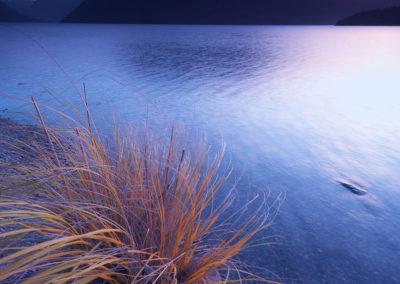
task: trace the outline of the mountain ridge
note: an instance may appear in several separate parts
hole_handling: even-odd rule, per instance
[[[232,0],[230,7],[226,5],[227,1],[215,1],[205,0],[194,3],[182,0],[163,1],[157,0],[148,1],[100,0],[86,0],[75,10],[61,21],[66,22],[104,23],[121,23],[144,24],[204,24],[208,23],[221,24],[232,22],[238,22],[245,18],[247,13],[244,10],[240,15],[234,12],[234,8],[239,4],[240,0]],[[223,10],[224,12],[223,19],[220,15]],[[254,22],[255,20],[248,19],[247,22]],[[251,0],[250,1],[257,2],[257,0]]]
[[[45,21],[54,22],[58,22],[75,9],[82,1],[80,0],[57,1],[55,0],[36,0],[28,9],[23,12],[24,15],[31,17],[40,19]]]
[[[380,9],[371,10],[358,13],[340,20],[335,24],[338,26],[400,26],[400,6],[395,6],[395,7]]]
[[[39,21],[33,18],[24,15],[11,8],[11,7],[4,3],[0,1],[0,22],[39,22]]]
[[[61,21],[63,22],[76,23],[116,23],[139,24],[204,24],[253,25],[276,24],[288,25],[301,23],[306,24],[312,24],[311,18],[304,14],[299,15],[298,11],[301,3],[294,3],[287,0],[282,0],[279,2],[260,0],[206,0],[198,1],[176,0],[129,0],[86,0]],[[291,8],[287,9],[290,2]]]

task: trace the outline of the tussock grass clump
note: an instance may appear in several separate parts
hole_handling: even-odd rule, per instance
[[[23,281],[27,283],[212,283],[229,281],[234,257],[244,248],[255,234],[266,227],[267,217],[262,214],[255,215],[234,231],[230,231],[220,217],[230,203],[229,196],[217,204],[214,200],[230,173],[229,169],[221,172],[220,167],[224,151],[210,157],[205,141],[192,145],[185,144],[177,136],[172,126],[167,138],[151,135],[147,129],[130,133],[122,130],[114,123],[113,135],[103,135],[97,130],[86,104],[87,120],[84,126],[78,123],[71,127],[53,129],[46,127],[37,103],[33,100],[41,127],[42,136],[46,143],[18,144],[13,145],[23,154],[36,153],[35,158],[14,166],[15,173],[5,176],[0,187],[0,238],[1,242],[0,281]],[[262,280],[247,272],[246,278]],[[236,269],[239,275],[244,272]]]

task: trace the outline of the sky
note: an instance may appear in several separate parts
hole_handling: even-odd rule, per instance
[[[267,5],[271,10],[275,10],[279,13],[287,13],[291,18],[298,19],[298,21],[308,21],[311,23],[314,21],[320,23],[334,23],[341,18],[348,16],[360,11],[395,6],[400,6],[400,0],[265,0]],[[27,9],[36,0],[0,0],[1,1],[7,2],[12,6],[20,11]],[[50,17],[54,12],[54,7],[50,8],[44,10],[41,16],[48,14]],[[65,5],[67,2],[71,2],[71,0],[52,0],[61,6]],[[84,1],[82,0],[74,0],[74,2]],[[187,0],[190,1],[202,1],[200,0]],[[66,15],[69,11],[65,11]],[[136,1],[134,0],[126,0],[129,1]]]

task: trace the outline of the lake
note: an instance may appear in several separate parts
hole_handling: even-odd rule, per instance
[[[240,195],[250,198],[258,193],[269,192],[272,200],[281,195],[280,207],[273,225],[265,233],[275,245],[250,250],[245,258],[247,262],[269,277],[287,283],[395,283],[400,281],[400,126],[400,28],[390,27],[274,26],[167,26],[145,25],[1,24],[0,30],[0,114],[28,123],[29,117],[20,111],[26,104],[14,98],[27,99],[34,95],[41,103],[53,105],[55,101],[48,93],[74,104],[81,102],[71,82],[80,90],[85,82],[92,111],[100,117],[111,109],[122,119],[132,122],[142,122],[149,108],[151,116],[164,123],[184,124],[207,133],[210,143],[218,145],[223,140],[227,145],[227,155],[235,168],[233,180],[239,176],[238,189]],[[369,192],[358,196],[338,183],[341,178],[360,185]]]

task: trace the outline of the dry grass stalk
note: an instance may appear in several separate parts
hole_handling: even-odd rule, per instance
[[[178,140],[173,127],[165,144],[163,139],[151,137],[147,130],[141,135],[126,134],[115,123],[112,140],[98,133],[84,98],[87,115],[86,126],[77,125],[71,130],[57,130],[46,127],[37,103],[33,100],[41,124],[49,141],[44,145],[39,143],[29,147],[41,158],[16,167],[20,174],[7,177],[1,185],[0,214],[0,226],[7,231],[0,234],[3,257],[0,261],[0,281],[6,281],[18,275],[25,275],[25,283],[208,283],[224,270],[231,269],[230,262],[248,243],[255,234],[267,226],[265,215],[254,216],[237,231],[225,234],[226,238],[217,242],[213,241],[217,231],[222,228],[220,216],[230,199],[226,199],[216,209],[213,205],[216,195],[228,177],[230,171],[220,172],[223,151],[210,159],[205,142],[191,148]],[[19,242],[27,236],[32,237],[39,236],[36,243],[25,247],[19,247]],[[32,192],[38,192],[40,196],[35,198]],[[249,274],[251,279],[263,280]]]

